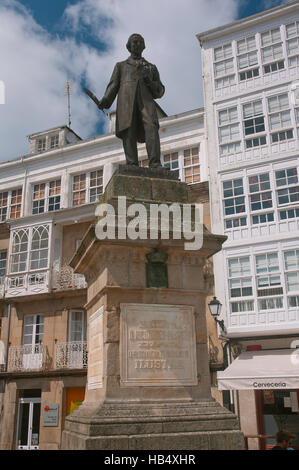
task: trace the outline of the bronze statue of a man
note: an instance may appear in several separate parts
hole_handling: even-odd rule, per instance
[[[137,142],[145,142],[149,160],[149,167],[161,167],[160,152],[159,125],[156,106],[154,99],[161,98],[166,90],[160,80],[159,73],[156,66],[148,62],[142,57],[142,53],[145,48],[145,43],[143,37],[138,34],[132,34],[129,38],[126,46],[131,54],[127,60],[120,62],[116,64],[103,98],[99,101],[98,105],[99,109],[110,108],[117,94],[118,95],[116,115],[116,136],[122,139],[126,160],[128,165],[134,165],[138,166]]]

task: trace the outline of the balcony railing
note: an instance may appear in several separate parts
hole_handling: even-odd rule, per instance
[[[49,270],[40,270],[42,271],[19,274],[10,274],[6,276],[3,285],[6,298],[7,297],[11,297],[43,293],[49,291]]]
[[[37,344],[34,345],[10,346],[9,350],[8,359],[8,366],[7,368],[8,372],[16,372],[37,371],[42,369],[46,369],[49,362],[48,359],[47,348],[42,344]]]
[[[37,294],[59,291],[82,289],[87,287],[84,275],[74,273],[73,269],[70,266],[66,265],[59,268],[53,268],[53,270],[42,270],[35,272],[12,274],[0,277],[0,299],[6,297],[8,298],[13,297]]]
[[[69,265],[65,264],[59,268],[53,269],[52,274],[52,290],[60,290],[79,289],[86,288],[87,286],[84,275],[74,273],[73,269]]]
[[[55,363],[56,369],[66,369],[64,368],[73,369],[82,369],[87,367],[87,343],[80,341],[75,341],[73,342],[66,342],[56,343],[55,356]]]

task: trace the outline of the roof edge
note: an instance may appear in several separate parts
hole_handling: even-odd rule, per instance
[[[266,17],[274,17],[278,16],[283,11],[292,11],[299,7],[299,0],[291,0],[293,1],[272,8],[264,11],[232,22],[206,31],[201,33],[196,34],[196,36],[201,45],[203,42],[215,39],[219,36],[223,36],[227,33],[237,31],[242,28],[246,24],[251,25],[251,23],[256,23],[259,18],[261,21],[265,21]]]

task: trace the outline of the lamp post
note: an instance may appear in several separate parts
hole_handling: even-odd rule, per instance
[[[224,320],[218,320],[218,318],[217,318],[220,314],[222,305],[218,299],[214,296],[213,298],[208,305],[211,314],[219,325],[222,331],[225,332]]]

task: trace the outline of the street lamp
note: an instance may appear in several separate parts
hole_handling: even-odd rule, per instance
[[[223,332],[225,331],[224,322],[223,320],[218,320],[218,318],[217,318],[220,314],[222,305],[218,299],[214,296],[213,298],[208,305],[211,314],[214,318],[217,323],[218,323],[220,327]]]

